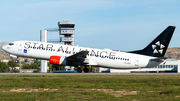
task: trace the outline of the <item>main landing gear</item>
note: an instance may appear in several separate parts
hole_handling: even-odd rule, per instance
[[[89,71],[90,70],[86,67],[88,66],[85,66],[84,71],[84,73],[88,73]]]
[[[82,68],[79,66],[78,65],[77,71],[78,73],[82,73]]]
[[[77,69],[77,71],[78,73],[82,73],[82,67],[79,66]],[[89,71],[89,70],[86,65],[84,69],[83,68],[84,73],[88,73]]]

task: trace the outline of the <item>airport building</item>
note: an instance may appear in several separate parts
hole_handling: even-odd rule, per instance
[[[171,59],[167,59],[165,64],[161,64],[157,66],[149,68],[145,68],[133,69],[115,69],[101,68],[100,67],[99,72],[104,73],[160,73],[169,72],[180,73],[180,60]]]

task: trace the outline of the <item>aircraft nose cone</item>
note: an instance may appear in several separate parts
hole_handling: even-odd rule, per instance
[[[1,47],[3,51],[6,51],[7,47],[6,45]]]

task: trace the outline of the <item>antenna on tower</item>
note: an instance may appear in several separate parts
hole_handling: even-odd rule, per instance
[[[70,21],[70,18],[69,20],[66,14],[66,20],[63,21]]]
[[[66,20],[68,20],[67,15],[66,16]]]

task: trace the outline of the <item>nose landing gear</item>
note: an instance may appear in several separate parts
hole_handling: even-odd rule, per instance
[[[19,63],[18,56],[15,60],[15,63]]]

